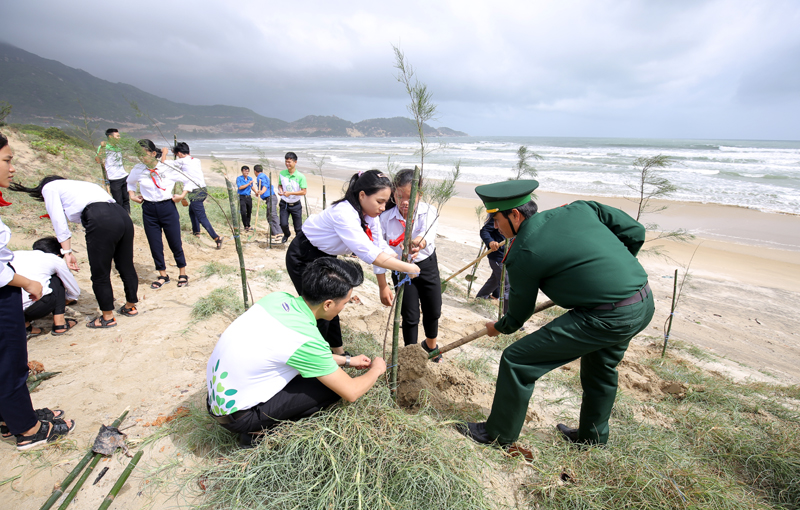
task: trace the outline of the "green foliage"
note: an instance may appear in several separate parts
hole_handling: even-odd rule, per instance
[[[261,272],[261,275],[264,279],[267,284],[277,283],[281,281],[286,274],[286,272],[282,270],[268,269]]]
[[[38,141],[48,143],[52,145],[61,145],[63,148],[68,146],[79,149],[85,149],[89,150],[93,149],[92,145],[83,140],[64,131],[56,127],[46,127],[30,124],[14,124],[12,127],[16,128],[19,132],[30,135],[34,135],[40,139]]]
[[[30,142],[30,146],[35,150],[56,156],[65,156],[65,145],[62,143],[56,143],[45,140],[35,140]]]
[[[517,155],[518,161],[512,169],[516,175],[508,180],[519,180],[525,177],[535,178],[537,175],[537,170],[528,162],[533,159],[542,161],[543,157],[537,153],[529,150],[526,146],[522,145],[517,149]]]
[[[245,311],[242,302],[241,297],[238,293],[237,289],[232,286],[227,286],[214,289],[208,295],[201,298],[195,303],[192,309],[191,316],[193,319],[202,320],[209,318],[218,313],[236,317]]]
[[[0,101],[0,125],[5,125],[5,120],[10,114],[13,108],[11,104],[6,101]]]
[[[410,103],[407,107],[413,118],[420,144],[419,154],[421,158],[420,169],[424,172],[424,159],[429,150],[425,130],[425,122],[434,118],[437,106],[432,101],[432,96],[425,84],[421,83],[416,79],[413,67],[407,62],[403,53],[398,47],[392,45],[395,57],[395,67],[398,71],[396,78],[398,82],[402,83],[410,99]]]
[[[200,267],[199,271],[203,276],[208,277],[215,275],[222,276],[235,275],[239,273],[239,269],[236,267],[223,264],[217,261],[212,261]]]

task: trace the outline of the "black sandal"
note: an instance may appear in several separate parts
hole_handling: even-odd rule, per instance
[[[51,421],[40,421],[40,428],[36,433],[30,436],[16,435],[17,450],[23,451],[52,442],[62,437],[66,436],[69,432],[73,430],[76,424],[72,419],[72,425],[67,425],[66,421],[61,419],[54,419]],[[26,442],[28,444],[19,444]]]
[[[152,282],[150,287],[152,288],[150,289],[159,289],[165,284],[170,282],[170,278],[169,275],[165,275],[167,276],[158,276],[156,281]]]
[[[65,318],[65,324],[61,325],[57,325],[53,323],[51,331],[51,335],[57,336],[65,334],[69,330],[78,324],[77,320],[70,318]]]
[[[134,317],[138,316],[138,311],[136,307],[136,306],[131,307],[129,308],[124,305],[118,310],[119,314],[130,317]]]
[[[437,344],[434,348],[428,348],[427,346],[427,342],[423,340],[420,345],[422,346],[423,350],[424,350],[428,353],[430,353],[435,350],[439,348],[438,343]],[[431,360],[432,361],[436,363],[437,363],[441,362],[442,358],[443,358],[441,354],[440,354]]]
[[[220,236],[219,236],[215,239],[216,245],[216,249],[219,250],[220,250],[222,246],[222,242],[223,238]]]
[[[41,328],[36,328],[40,330],[39,331],[38,333],[33,333],[33,329],[34,327],[32,322],[30,325],[26,327],[27,338],[28,340],[34,337],[39,336],[44,334],[44,330]]]
[[[86,325],[89,328],[94,329],[98,329],[109,328],[117,326],[116,321],[114,317],[108,320],[104,319],[101,315],[90,320]],[[99,319],[100,325],[95,324]]]
[[[180,288],[188,286],[188,282],[189,278],[187,275],[179,275],[178,280],[177,287]]]
[[[48,408],[36,409],[35,412],[39,421],[45,421],[49,422],[55,419],[58,419],[64,415],[64,411],[59,409],[52,411]],[[10,431],[6,424],[2,424],[0,427],[0,433],[3,439],[10,439],[15,436],[9,432]]]

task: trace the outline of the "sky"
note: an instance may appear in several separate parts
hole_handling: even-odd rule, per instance
[[[260,114],[291,121],[310,115],[333,115],[355,122],[369,118],[407,115],[408,96],[396,77],[393,45],[401,49],[419,81],[427,86],[438,109],[430,125],[450,127],[477,136],[547,136],[796,140],[800,135],[800,5],[797,0],[689,0],[433,1],[227,1],[42,1],[5,3],[2,10],[5,23],[0,40],[112,82],[125,82],[169,100],[193,104],[225,104],[250,108]]]

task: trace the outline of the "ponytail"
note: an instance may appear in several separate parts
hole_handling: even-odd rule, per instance
[[[45,185],[56,180],[63,180],[66,178],[56,175],[51,175],[42,179],[36,187],[26,187],[18,183],[12,183],[8,188],[12,191],[22,192],[27,194],[35,200],[42,202],[44,202],[44,199],[42,195],[42,190]]]

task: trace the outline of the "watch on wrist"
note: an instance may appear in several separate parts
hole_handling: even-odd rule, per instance
[[[67,254],[72,253],[73,250],[72,249],[68,249],[66,250],[62,248],[61,250],[60,248],[60,252],[62,256]]]
[[[345,354],[345,362],[344,367],[350,367],[350,363],[351,357],[349,354]]]

